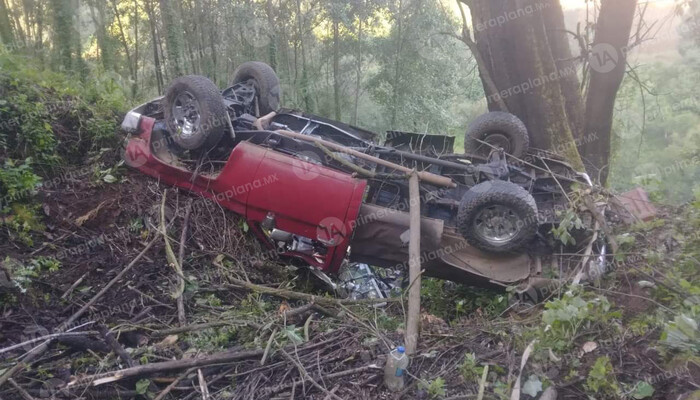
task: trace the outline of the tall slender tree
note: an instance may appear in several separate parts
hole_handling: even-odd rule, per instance
[[[53,16],[54,46],[59,64],[67,71],[71,71],[74,65],[73,56],[74,46],[76,43],[75,37],[76,33],[74,27],[74,9],[72,1],[60,0],[51,0],[51,4]]]
[[[7,7],[6,0],[0,0],[0,41],[7,46],[11,48],[14,43],[14,35],[12,30],[11,23],[9,16],[9,8]]]
[[[172,0],[159,0],[162,22],[165,35],[165,39],[167,55],[167,61],[173,76],[180,76],[183,72],[183,66],[181,65],[182,47],[182,34],[179,21],[176,17],[175,10],[171,1]]]

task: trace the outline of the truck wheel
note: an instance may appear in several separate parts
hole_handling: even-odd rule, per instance
[[[505,152],[519,158],[523,156],[528,150],[529,144],[529,138],[527,130],[522,121],[514,115],[506,112],[490,112],[481,115],[472,121],[467,130],[465,137],[465,152],[471,154],[487,157],[493,148],[481,142],[485,142],[493,146],[503,148]]]
[[[530,243],[536,234],[538,225],[537,208],[534,198],[523,188],[510,182],[500,181],[488,181],[476,185],[464,194],[460,204],[457,219],[458,228],[465,239],[473,246],[485,251],[497,253],[504,253],[517,252]]]
[[[282,92],[279,79],[274,70],[266,63],[254,61],[242,63],[235,71],[231,85],[247,81],[253,80],[256,91],[260,116],[276,111],[280,108],[280,101]]]
[[[189,75],[176,78],[167,89],[164,99],[164,115],[167,127],[176,145],[186,150],[199,150],[207,151],[217,145],[228,126],[227,113],[221,93],[215,84],[205,76]]]

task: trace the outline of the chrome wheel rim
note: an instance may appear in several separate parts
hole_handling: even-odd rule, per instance
[[[178,130],[178,135],[183,138],[188,138],[193,136],[199,129],[201,121],[199,103],[194,96],[189,92],[185,91],[178,94],[174,101],[171,109],[174,122]]]
[[[494,245],[501,245],[511,240],[519,234],[523,226],[522,220],[512,208],[502,205],[491,205],[480,210],[475,217],[474,222],[475,233],[483,240]]]

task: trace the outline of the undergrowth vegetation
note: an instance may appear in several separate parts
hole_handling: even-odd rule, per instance
[[[85,80],[39,68],[23,57],[0,53],[0,165],[0,226],[8,230],[10,237],[26,245],[33,244],[31,232],[41,230],[42,226],[37,216],[37,206],[31,202],[37,189],[48,176],[56,176],[63,166],[83,166],[88,160],[98,169],[112,166],[100,163],[113,164],[116,158],[102,157],[108,154],[116,154],[120,143],[118,134],[119,121],[127,107],[124,91],[113,76],[106,74],[91,76]]]
[[[653,399],[660,389],[668,392],[668,383],[687,375],[691,365],[700,365],[700,234],[700,198],[694,202],[673,210],[671,215],[626,227],[615,236],[620,247],[618,253],[609,255],[610,270],[604,279],[597,279],[595,284],[558,287],[544,304],[528,306],[523,312],[511,313],[518,308],[507,297],[429,278],[423,281],[422,303],[426,312],[443,319],[453,332],[474,329],[489,333],[495,344],[511,343],[520,355],[532,343],[533,349],[522,383],[522,394],[535,399],[550,386],[578,385],[584,399]],[[466,353],[456,369],[462,381],[469,385],[479,386],[486,369],[486,391],[494,398],[509,399],[513,388],[513,378],[501,366],[481,359],[474,353]],[[428,398],[444,398],[444,376],[420,376],[419,386]],[[621,363],[621,357],[638,360],[651,359],[656,366],[645,372],[638,370],[637,365],[629,372],[630,360]]]

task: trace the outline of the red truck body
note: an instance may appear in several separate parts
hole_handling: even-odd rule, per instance
[[[253,231],[270,249],[275,248],[263,231],[263,220],[274,219],[275,228],[300,236],[320,241],[326,244],[328,251],[324,254],[313,254],[291,251],[284,252],[279,255],[301,258],[326,272],[336,272],[346,255],[350,240],[350,235],[355,224],[366,187],[365,181],[320,165],[313,164],[253,143],[241,142],[234,147],[224,167],[215,175],[198,174],[163,160],[155,155],[152,135],[155,118],[142,116],[137,133],[126,143],[125,158],[127,164],[163,182],[199,194],[244,217]],[[310,173],[315,177],[308,180],[300,179],[299,174]]]

